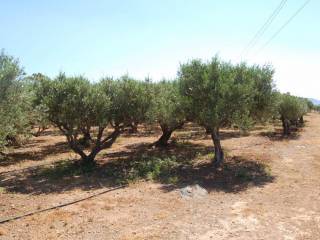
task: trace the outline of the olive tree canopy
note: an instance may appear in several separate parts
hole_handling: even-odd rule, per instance
[[[53,124],[59,128],[66,137],[71,149],[81,156],[82,160],[86,163],[93,163],[96,156],[101,150],[111,147],[123,130],[134,121],[140,121],[144,114],[145,104],[143,90],[138,90],[142,86],[130,79],[121,79],[119,80],[105,79],[97,83],[92,83],[87,79],[81,76],[75,77],[67,77],[61,73],[54,81],[44,81],[45,89],[39,88],[46,91],[46,95],[43,101],[47,109],[48,117]],[[89,149],[86,149],[81,142],[81,138],[86,134],[89,134]],[[141,95],[136,93],[140,91]]]
[[[279,98],[279,104],[278,109],[281,121],[282,121],[283,129],[283,134],[285,135],[289,135],[290,133],[290,127],[293,123],[297,125],[300,119],[300,123],[303,123],[303,117],[308,111],[308,106],[307,102],[303,99],[289,94],[281,94]]]
[[[148,112],[148,117],[150,122],[156,122],[160,125],[162,132],[161,137],[153,144],[156,146],[163,147],[167,145],[173,131],[177,129],[182,127],[186,120],[185,105],[179,90],[179,86],[177,81],[161,81],[161,82],[153,84],[152,105]]]
[[[228,62],[221,61],[218,57],[214,57],[211,61],[205,63],[200,60],[193,60],[180,66],[179,77],[181,94],[187,98],[189,113],[192,119],[207,129],[211,134],[214,145],[215,153],[214,162],[218,165],[223,161],[224,155],[220,141],[220,127],[227,127],[235,125],[241,129],[248,129],[255,120],[259,118],[258,115],[263,115],[258,110],[259,106],[265,104],[271,96],[272,92],[272,77],[273,71],[268,68],[249,67],[245,64],[234,65]],[[263,107],[263,109],[259,109],[267,111],[267,108]]]
[[[0,151],[8,144],[17,142],[19,137],[27,136],[29,132],[30,128],[28,120],[28,112],[30,108],[29,101],[28,97],[25,90],[24,79],[24,73],[23,69],[20,65],[18,60],[13,57],[6,55],[3,50],[0,54]]]

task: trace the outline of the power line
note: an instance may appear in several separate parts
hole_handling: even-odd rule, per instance
[[[278,34],[295,18],[305,7],[311,0],[306,0],[308,1],[305,1],[303,5],[299,8],[298,9],[283,25],[279,28],[265,44],[258,50],[256,54],[260,53]]]
[[[276,8],[272,13],[267,20],[257,32],[241,53],[241,57],[249,52],[250,48],[253,48],[258,41],[269,27],[280,12],[284,6],[287,1],[288,0],[282,0]]]

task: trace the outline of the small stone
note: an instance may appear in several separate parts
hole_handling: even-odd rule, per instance
[[[180,189],[180,193],[183,198],[200,198],[205,197],[208,193],[208,191],[204,188],[200,186],[197,184],[188,186],[185,187]]]

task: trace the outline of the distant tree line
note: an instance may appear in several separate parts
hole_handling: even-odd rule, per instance
[[[217,56],[206,62],[195,59],[180,65],[176,79],[153,82],[148,79],[142,81],[134,79],[127,75],[117,78],[104,78],[97,82],[92,82],[82,76],[67,76],[62,72],[54,80],[40,73],[26,76],[18,61],[2,52],[0,56],[0,152],[10,145],[22,144],[32,135],[38,136],[50,125],[57,127],[66,137],[69,147],[80,156],[84,164],[94,164],[96,155],[103,149],[110,148],[119,136],[126,130],[130,132],[136,132],[139,124],[158,124],[163,133],[152,146],[159,147],[166,147],[173,132],[182,127],[188,122],[193,122],[202,126],[211,137],[214,148],[214,156],[213,163],[217,166],[223,162],[224,154],[221,144],[220,133],[222,127],[236,128],[243,132],[248,132],[255,124],[263,123],[277,119],[282,121],[284,135],[289,135],[293,126],[302,127],[304,121],[303,116],[312,110],[319,111],[319,106],[313,105],[311,101],[288,94],[282,94],[276,91],[273,79],[274,71],[271,66],[248,65],[244,63],[238,64],[223,61]]]

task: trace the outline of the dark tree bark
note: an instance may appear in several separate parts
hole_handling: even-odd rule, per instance
[[[90,127],[88,127],[81,129],[81,131],[83,136],[79,141],[81,145],[88,147],[90,146],[90,143],[92,139],[90,132]]]
[[[281,118],[283,129],[283,135],[286,136],[290,135],[290,121],[282,117]]]
[[[214,128],[216,129],[211,129],[211,137],[213,141],[214,147],[214,163],[213,163],[215,167],[218,167],[223,163],[224,159],[224,153],[221,144],[219,130],[218,128]]]
[[[172,134],[173,130],[165,129],[163,129],[162,132],[163,132],[161,136],[154,144],[154,146],[159,147],[164,147],[168,145],[168,142]]]
[[[207,128],[206,126],[205,131],[206,129],[206,134],[211,134],[211,132],[210,128]]]
[[[78,136],[77,134],[71,134],[72,131],[68,130],[69,129],[65,126],[60,125],[56,124],[59,128],[65,135],[67,139],[69,145],[72,150],[80,156],[84,165],[94,165],[95,163],[95,158],[98,153],[102,150],[106,148],[110,148],[116,140],[121,133],[122,132],[122,128],[116,127],[115,128],[113,132],[107,136],[108,137],[103,138],[103,133],[107,126],[99,127],[98,132],[96,139],[92,140],[94,142],[90,152],[89,154],[86,154],[84,150],[79,141]]]
[[[180,128],[184,125],[184,122],[180,122],[182,123],[177,123],[175,126],[171,127],[170,127],[165,124],[160,124],[160,126],[162,130],[162,134],[161,136],[153,145],[157,147],[166,147],[168,144],[168,142],[173,132],[174,131]]]
[[[300,126],[303,126],[304,122],[304,119],[302,115],[299,119],[299,122]]]
[[[38,137],[48,128],[44,126],[40,126],[38,127],[36,132],[32,134],[33,136]]]
[[[133,122],[130,124],[130,128],[129,132],[132,133],[137,133],[138,131],[138,124],[139,123]]]

